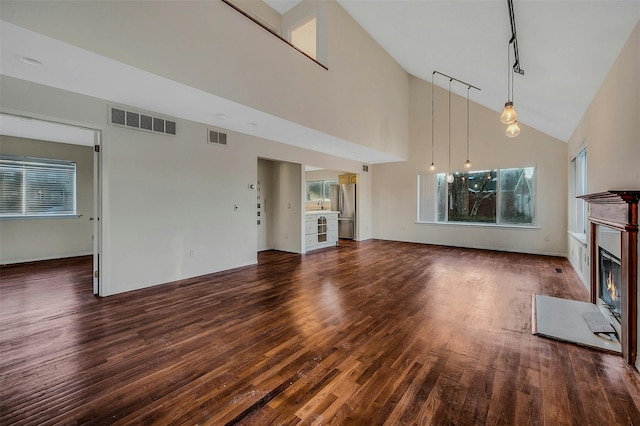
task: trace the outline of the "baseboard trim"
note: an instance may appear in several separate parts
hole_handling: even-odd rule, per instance
[[[27,263],[31,263],[50,260],[68,259],[69,258],[88,256],[92,256],[94,252],[84,252],[80,253],[75,253],[69,254],[40,257],[22,259],[5,261],[4,260],[0,261],[0,265],[4,266]]]
[[[402,240],[383,238],[373,238],[376,239],[390,241],[406,242],[410,243],[434,245],[449,247],[463,248],[494,251],[509,252],[527,254],[548,256],[559,257],[567,257],[567,253],[563,252],[552,252],[534,251],[510,248],[501,247],[497,247],[474,245],[462,245],[448,244],[432,242],[416,241],[406,240]]]

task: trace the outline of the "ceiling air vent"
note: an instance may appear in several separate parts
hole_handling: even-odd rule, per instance
[[[176,135],[176,122],[134,111],[127,110],[120,108],[111,108],[110,121],[111,125],[121,126],[132,129],[140,130],[155,133],[160,133],[168,135]]]
[[[208,143],[211,144],[227,145],[227,134],[215,130],[209,129],[208,130]]]

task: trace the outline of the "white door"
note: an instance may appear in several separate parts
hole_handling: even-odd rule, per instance
[[[101,131],[95,131],[94,147],[93,164],[94,168],[93,173],[93,219],[93,295],[100,295],[100,263],[101,220],[101,187],[100,183],[101,169],[100,153],[101,143]]]

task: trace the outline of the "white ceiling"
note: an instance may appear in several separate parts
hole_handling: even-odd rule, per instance
[[[36,119],[6,114],[0,114],[0,134],[5,135],[45,141],[88,146],[93,146],[95,143],[94,139],[95,131],[79,127],[39,120]]]
[[[573,0],[569,1],[513,0],[521,67],[525,72],[524,76],[514,75],[514,104],[519,114],[519,121],[564,141],[569,139],[640,17],[640,0]],[[507,48],[511,33],[506,0],[439,1],[435,0],[336,0],[408,73],[429,81],[436,70],[481,88],[482,92],[470,91],[471,99],[497,112],[501,111],[507,99],[507,79],[508,75]],[[272,7],[283,14],[301,0],[264,0]],[[452,90],[466,97],[466,86],[453,84]],[[448,79],[437,76],[434,83],[447,89]]]
[[[514,104],[519,115],[518,121],[564,141],[568,141],[640,17],[640,1],[596,0],[547,1],[541,0],[513,0],[521,67],[525,72],[524,76],[514,75]],[[507,47],[511,34],[506,0],[442,1],[418,0],[385,0],[377,1],[337,0],[360,25],[409,73],[430,82],[434,69],[479,87],[482,91],[470,91],[471,99],[495,111],[501,111],[507,98]],[[434,82],[445,89],[448,85],[448,79],[441,77]],[[453,89],[466,97],[466,86],[454,85]]]
[[[290,10],[293,7],[303,0],[263,0],[271,7],[281,14],[283,14]]]

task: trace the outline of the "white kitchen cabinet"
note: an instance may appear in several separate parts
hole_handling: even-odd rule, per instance
[[[337,212],[320,211],[316,212],[307,212],[305,216],[305,247],[306,251],[327,247],[336,246],[338,241],[338,216]]]

